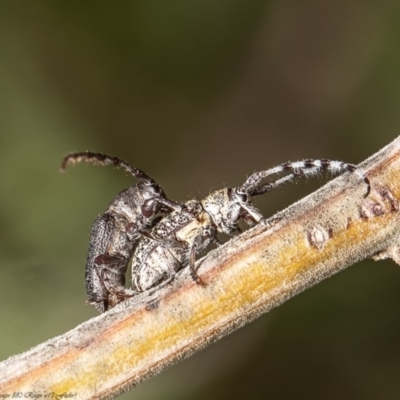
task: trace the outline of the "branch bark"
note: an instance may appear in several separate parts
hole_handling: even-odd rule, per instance
[[[298,293],[360,260],[371,257],[378,259],[390,257],[399,262],[399,210],[400,186],[397,178],[400,174],[400,137],[360,165],[370,179],[372,188],[371,193],[366,197],[366,183],[355,174],[347,174],[332,181],[319,190],[212,252],[198,263],[198,271],[207,286],[200,286],[193,282],[187,270],[182,271],[175,282],[150,295],[144,293],[89,321],[20,355],[14,356],[0,363],[0,395],[31,392],[44,395],[49,393],[75,395],[80,399],[97,399],[112,398],[165,368],[224,336],[287,300]]]

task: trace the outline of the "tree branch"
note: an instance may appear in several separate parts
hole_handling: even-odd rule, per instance
[[[399,262],[399,211],[400,186],[397,178],[400,174],[400,137],[361,165],[371,181],[372,191],[366,198],[366,183],[355,174],[345,174],[299,202],[220,247],[198,263],[198,271],[207,286],[196,285],[185,268],[175,282],[150,295],[145,293],[125,302],[108,312],[90,320],[63,335],[52,339],[22,354],[10,358],[0,364],[0,394],[19,392],[74,394],[80,399],[96,399],[111,398],[176,362],[224,336],[311,286],[358,261],[374,256],[376,260],[389,257]]]

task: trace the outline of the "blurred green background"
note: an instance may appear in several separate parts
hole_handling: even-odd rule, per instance
[[[63,155],[71,151],[91,150],[121,156],[159,181],[172,199],[202,198],[213,189],[240,184],[250,173],[290,160],[324,157],[358,163],[398,136],[400,125],[400,3],[395,1],[246,1],[242,0],[132,1],[48,1],[24,2],[17,0],[0,2],[0,278],[0,360],[23,351],[51,337],[61,334],[96,314],[94,309],[85,305],[84,268],[91,223],[118,191],[133,183],[127,175],[113,169],[79,165],[60,175],[59,166]],[[302,294],[244,328],[121,397],[125,399],[261,399],[324,398],[398,399],[400,382],[400,268],[390,261],[380,262],[364,261]],[[321,184],[312,181],[287,187],[256,200],[265,215],[271,215]]]

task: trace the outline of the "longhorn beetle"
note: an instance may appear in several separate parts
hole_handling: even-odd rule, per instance
[[[103,312],[126,298],[167,283],[173,279],[177,271],[189,265],[193,277],[197,282],[202,283],[195,271],[195,257],[212,242],[218,242],[217,233],[233,234],[238,229],[238,222],[242,220],[250,226],[260,222],[263,218],[260,212],[252,204],[252,196],[264,194],[284,183],[300,177],[310,176],[324,170],[329,170],[334,173],[347,172],[356,172],[365,182],[368,188],[366,196],[370,193],[370,183],[368,177],[354,165],[337,161],[323,160],[308,160],[285,163],[270,169],[252,174],[243,185],[236,188],[225,188],[214,192],[201,201],[191,200],[182,205],[167,199],[161,187],[142,171],[132,167],[121,159],[96,153],[87,152],[71,154],[65,157],[62,166],[63,171],[69,163],[84,161],[102,165],[111,164],[124,169],[141,181],[118,194],[104,214],[96,219],[92,227],[89,251],[86,267],[86,286],[90,304],[94,305],[98,311]],[[132,289],[125,288],[125,271],[132,255]],[[262,180],[271,175],[278,174],[287,171],[289,174],[272,182],[261,184]],[[159,213],[164,214],[163,218],[155,218]]]
[[[140,182],[120,192],[109,205],[106,211],[95,220],[91,229],[88,255],[86,264],[85,277],[86,289],[88,297],[88,303],[94,305],[99,312],[105,312],[109,306],[113,306],[124,299],[127,295],[125,289],[125,275],[129,260],[141,236],[148,235],[149,230],[156,222],[157,214],[165,214],[173,210],[178,213],[182,211],[182,206],[175,202],[168,199],[160,185],[141,170],[133,167],[122,159],[88,151],[87,152],[71,153],[64,157],[61,167],[62,172],[68,165],[84,161],[103,166],[110,164],[116,167],[121,168],[139,180]]]
[[[192,200],[185,203],[182,210],[174,211],[167,215],[153,227],[149,237],[142,237],[134,253],[132,260],[132,288],[129,294],[133,296],[139,292],[148,290],[173,280],[176,272],[186,266],[190,266],[192,276],[198,283],[202,283],[195,270],[195,264],[196,256],[205,249],[212,242],[220,243],[217,238],[218,233],[232,234],[238,230],[238,222],[242,220],[251,226],[261,221],[264,217],[252,203],[252,197],[266,193],[284,183],[299,177],[304,177],[315,174],[323,170],[329,170],[333,173],[350,172],[357,172],[367,185],[366,197],[370,191],[370,183],[368,177],[354,165],[325,159],[317,160],[308,160],[285,163],[270,169],[252,174],[241,186],[234,188],[226,188],[213,192],[202,201]],[[271,175],[278,174],[287,170],[289,174],[269,183],[261,184],[262,180]]]

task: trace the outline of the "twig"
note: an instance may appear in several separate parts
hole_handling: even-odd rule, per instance
[[[112,310],[88,321],[61,336],[52,339],[22,354],[10,358],[0,364],[0,394],[11,394],[15,392],[46,394],[52,393],[76,395],[78,399],[95,399],[112,398],[165,368],[224,336],[311,286],[358,261],[373,256],[377,259],[390,257],[399,261],[399,211],[400,186],[397,178],[400,174],[400,137],[361,165],[371,181],[372,191],[366,198],[366,183],[355,174],[346,174],[280,213],[267,222],[259,225],[214,251],[198,263],[200,274],[207,286],[196,285],[189,275],[189,271],[184,270],[175,282],[150,295],[144,294],[123,303]]]

